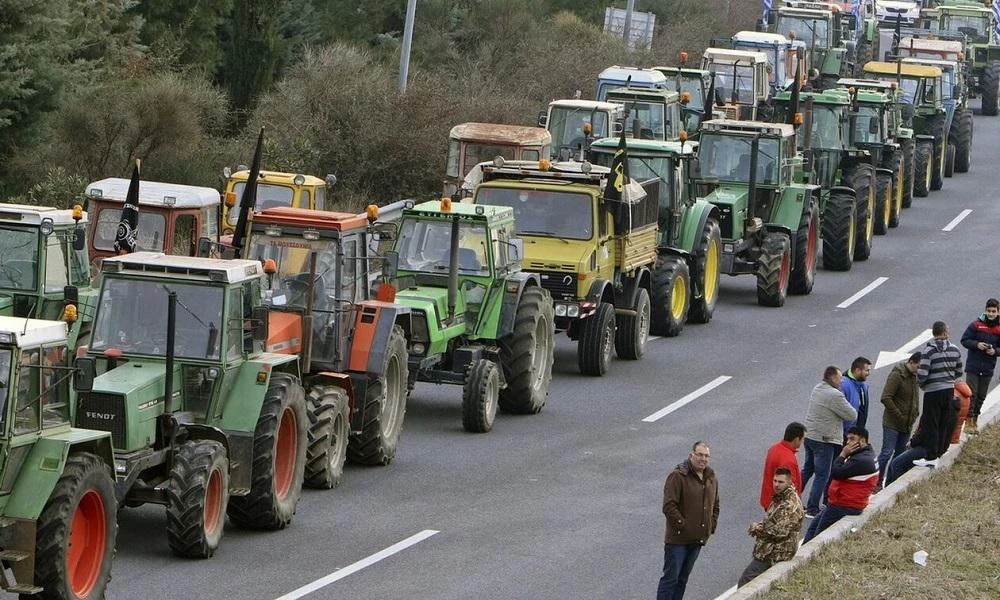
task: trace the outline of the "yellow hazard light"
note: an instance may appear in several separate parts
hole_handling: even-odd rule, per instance
[[[261,385],[267,382],[268,376],[267,371],[259,371],[256,376],[256,383]]]
[[[838,6],[834,5],[830,7],[831,12],[835,13],[839,13],[840,9]]]
[[[443,212],[451,212],[452,208],[452,202],[450,198],[441,198],[440,210]]]
[[[857,90],[854,86],[848,88],[848,90],[850,95],[855,95],[857,94]]]
[[[379,207],[374,204],[369,204],[366,208],[366,217],[369,222],[374,222],[378,220],[379,214]]]
[[[796,125],[802,125],[804,121],[803,113],[799,112],[795,112],[793,116],[793,124]]]
[[[890,88],[894,90],[897,89],[897,82],[890,82]]]
[[[63,320],[69,323],[73,323],[77,320],[78,316],[78,312],[77,307],[73,304],[68,304],[64,307],[63,316]]]
[[[235,192],[226,192],[225,196],[224,203],[227,208],[232,208],[237,203],[237,198]]]
[[[72,217],[74,221],[78,221],[82,219],[83,215],[83,209],[81,205],[75,204],[72,209]]]
[[[396,295],[396,290],[395,286],[387,282],[383,282],[378,285],[376,292],[376,299],[383,302],[392,303],[395,301]]]
[[[682,142],[684,142],[688,140],[688,134],[686,130],[680,130],[678,134],[678,139]]]
[[[277,268],[276,263],[274,259],[268,258],[263,261],[263,269],[266,274],[273,274],[277,272]]]
[[[681,51],[679,54],[679,58],[681,65],[684,65],[687,61],[689,57],[689,54],[685,51]]]
[[[551,168],[551,164],[549,160],[544,158],[539,160],[538,167],[540,171],[547,171]]]
[[[683,104],[688,104],[691,100],[691,93],[686,91],[681,93],[680,98],[680,102]]]

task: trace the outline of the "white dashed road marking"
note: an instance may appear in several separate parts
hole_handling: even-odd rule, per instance
[[[732,378],[731,376],[720,376],[703,386],[647,417],[641,421],[651,423],[656,421],[691,402],[699,397],[724,383]]]
[[[965,209],[956,217],[943,228],[942,227],[942,231],[949,232],[953,230],[960,222],[973,212],[971,209]]]
[[[837,308],[847,308],[867,294],[882,284],[890,278],[887,277],[878,277],[870,284],[837,306]]]

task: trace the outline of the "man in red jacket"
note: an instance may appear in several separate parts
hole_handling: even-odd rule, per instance
[[[766,454],[761,487],[760,504],[765,511],[771,502],[774,493],[773,482],[775,471],[780,467],[784,467],[790,470],[792,474],[792,482],[797,493],[801,494],[802,490],[801,475],[796,454],[803,443],[807,427],[798,422],[792,422],[787,425],[782,439],[771,446]]]
[[[855,426],[848,430],[847,441],[840,454],[834,461],[828,493],[828,504],[810,525],[802,543],[807,542],[843,517],[850,515],[860,515],[867,506],[873,490],[878,483],[879,471],[875,453],[868,441],[869,432],[865,429]]]

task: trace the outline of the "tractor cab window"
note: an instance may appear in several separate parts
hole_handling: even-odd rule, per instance
[[[626,135],[630,134],[634,137],[642,139],[664,139],[664,129],[666,118],[663,104],[617,100],[613,98],[609,101],[625,103],[627,109],[625,123]]]
[[[794,38],[804,41],[809,48],[824,49],[828,47],[830,21],[824,19],[808,16],[797,16],[780,14],[778,18],[776,33],[780,34],[788,38]]]
[[[17,393],[14,418],[14,435],[39,431],[39,405],[40,395],[39,391],[41,359],[41,354],[38,349],[22,351],[20,363],[17,367]]]
[[[314,310],[331,310],[331,299],[335,297],[336,291],[334,280],[338,251],[335,240],[330,239],[308,240],[295,236],[272,236],[257,232],[253,235],[248,257],[258,260],[274,259],[278,272],[267,277],[271,304],[278,306],[285,305],[306,308],[311,283],[312,287]],[[317,255],[315,278],[310,283],[311,255],[314,251]]]
[[[841,136],[841,116],[843,112],[843,107],[827,107],[816,105],[813,110],[811,134],[811,147],[815,149],[839,149],[843,147]]]
[[[315,200],[313,208],[316,210],[326,210],[325,197],[326,188],[322,186],[319,186],[314,189]]]
[[[69,422],[69,386],[71,373],[67,366],[67,351],[65,345],[58,345],[42,348],[41,389],[41,410],[42,424],[44,428],[61,425]]]
[[[703,132],[701,139],[699,153],[703,178],[715,178],[722,181],[749,183],[752,148],[752,138],[748,136],[720,135]],[[758,147],[756,182],[763,185],[775,185],[779,174],[779,140],[775,138],[759,138]]]
[[[293,188],[288,186],[264,183],[258,183],[256,199],[254,210],[258,212],[270,208],[283,206],[288,207],[292,206],[295,192]],[[236,204],[227,212],[227,219],[229,227],[235,227],[238,219],[243,193],[247,183],[241,181],[234,184],[233,191],[236,195]]]
[[[0,288],[17,290],[34,291],[37,285],[36,277],[38,257],[38,237],[41,233],[36,229],[28,229],[8,227],[0,227]]]
[[[191,214],[177,216],[174,223],[174,230],[172,243],[171,254],[182,256],[192,255],[197,237],[197,220],[195,216]]]
[[[851,116],[852,126],[852,139],[854,143],[861,144],[877,144],[881,142],[881,130],[882,124],[878,109],[871,106],[862,106],[856,114]],[[879,125],[876,131],[872,132],[872,125],[873,121]]]
[[[704,108],[705,102],[705,96],[707,92],[707,87],[704,83],[700,75],[686,77],[682,75],[680,82],[680,86],[678,91],[682,93],[687,92],[690,96],[690,101],[687,105],[688,109],[700,111]]]
[[[596,138],[605,137],[609,134],[609,126],[606,113],[596,111],[591,112],[581,108],[555,106],[551,110],[547,126],[552,138],[553,150],[557,151],[562,148],[568,148],[576,152],[585,142],[587,135],[584,131],[584,125],[589,123],[592,128],[591,135]]]
[[[233,288],[228,291],[228,300],[226,314],[227,346],[226,351],[226,361],[230,362],[242,358],[243,350],[252,351],[249,338],[252,332],[247,330],[245,324],[250,317],[249,310],[245,310],[246,301],[251,297],[245,284],[243,288]]]
[[[941,15],[942,29],[949,30],[956,30],[964,34],[969,37],[971,42],[985,42],[989,40],[989,19],[985,17],[981,17],[973,15],[962,15],[948,13]]]
[[[136,237],[137,251],[163,251],[165,224],[164,216],[159,213],[154,213],[140,209]],[[98,214],[94,237],[94,247],[99,250],[110,252],[114,250],[114,244],[121,217],[121,206],[102,208]]]
[[[8,400],[11,396],[13,380],[11,370],[12,351],[8,348],[0,348],[0,432],[5,432],[6,419],[8,404]]]
[[[211,206],[200,209],[202,227],[200,231],[200,237],[207,237],[210,239],[217,240],[219,232],[219,211],[217,206]]]
[[[594,233],[593,197],[589,194],[533,189],[512,189],[482,186],[477,188],[476,203],[512,207],[514,211],[516,232],[521,236],[537,236],[568,240],[591,240]]]
[[[516,147],[507,145],[488,144],[473,142],[464,142],[463,160],[462,165],[464,172],[459,175],[463,177],[476,165],[482,162],[488,162],[493,160],[497,156],[501,156],[506,160],[515,160]]]
[[[755,98],[754,79],[754,73],[752,65],[738,65],[715,63],[710,67],[712,71],[716,73],[715,77],[716,85],[716,95],[725,103],[733,103],[752,104]]]
[[[403,219],[396,248],[399,253],[399,269],[446,274],[449,270],[452,225],[451,221],[439,220]],[[480,223],[462,222],[459,228],[458,273],[464,275],[486,275],[490,274],[486,246],[488,238],[485,226]]]
[[[61,292],[67,284],[79,285],[89,279],[89,266],[86,259],[86,253],[74,250],[72,246],[73,231],[54,232],[46,238],[45,280],[44,285],[44,293],[52,293]]]

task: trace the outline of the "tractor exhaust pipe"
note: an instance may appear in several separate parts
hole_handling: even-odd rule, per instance
[[[449,258],[449,265],[447,295],[448,321],[450,322],[454,319],[456,304],[458,283],[459,239],[459,219],[455,215],[452,220],[450,253]]]
[[[165,359],[166,379],[164,386],[164,415],[171,415],[174,411],[172,399],[173,397],[173,374],[174,368],[175,346],[176,313],[177,297],[176,291],[169,291],[168,296],[167,331],[166,334],[166,355]]]

